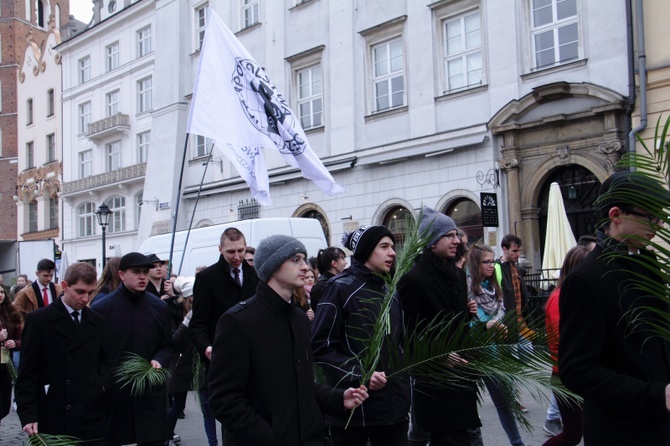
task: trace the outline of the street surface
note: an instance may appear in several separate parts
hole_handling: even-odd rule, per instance
[[[193,392],[187,397],[186,418],[178,421],[176,432],[181,436],[180,446],[207,446],[207,442],[203,427],[201,413]],[[541,430],[546,414],[546,405],[537,402],[532,399],[529,393],[524,391],[522,395],[522,401],[529,411],[527,415],[533,427],[531,433],[522,431],[522,438],[527,446],[541,446],[549,437]],[[480,408],[480,415],[483,425],[482,430],[485,446],[508,446],[509,443],[497,417],[496,411],[490,399],[486,394],[483,404]],[[0,422],[0,446],[20,446],[25,438],[20,426],[17,413],[11,410],[9,415]]]

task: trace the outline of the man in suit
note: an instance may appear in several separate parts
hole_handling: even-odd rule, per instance
[[[29,313],[39,308],[45,307],[57,299],[62,291],[60,286],[52,283],[55,267],[55,263],[49,259],[43,259],[38,262],[36,274],[37,278],[30,286],[27,286],[17,293],[13,304],[16,305],[24,318]]]
[[[96,272],[93,266],[84,262],[72,264],[67,270],[62,285],[63,297],[27,315],[22,340],[23,352],[15,391],[18,413],[24,431],[30,435],[41,433],[72,436],[92,442],[86,444],[104,445],[106,427],[103,397],[109,382],[109,367],[103,350],[104,320],[100,315],[87,307],[96,287]]]
[[[193,314],[190,326],[190,333],[198,353],[209,362],[217,323],[221,315],[237,303],[254,295],[258,284],[258,278],[254,269],[245,261],[246,241],[242,232],[235,228],[227,228],[221,236],[219,249],[220,255],[217,263],[196,274],[196,280],[194,286]]]

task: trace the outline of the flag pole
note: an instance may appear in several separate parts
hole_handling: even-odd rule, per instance
[[[168,274],[171,274],[172,268],[172,263],[174,247],[176,232],[176,227],[178,218],[180,203],[183,178],[188,146],[188,142],[190,135],[187,131],[185,138],[183,154],[178,186],[175,209],[173,220],[172,234],[170,247],[169,260],[169,270]]]

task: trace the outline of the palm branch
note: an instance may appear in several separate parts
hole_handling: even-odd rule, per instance
[[[71,436],[63,435],[53,435],[42,433],[37,433],[26,438],[23,443],[23,446],[76,446],[80,444],[86,443],[86,441]]]
[[[131,395],[134,397],[140,397],[144,395],[149,388],[160,386],[166,383],[170,373],[168,369],[162,368],[154,368],[151,363],[139,355],[131,352],[127,352],[125,358],[114,370],[114,374],[117,383],[121,383],[121,389],[127,386],[131,386]]]
[[[17,371],[11,359],[10,359],[7,364],[7,369],[11,379],[13,383],[15,383],[17,379],[18,375]]]

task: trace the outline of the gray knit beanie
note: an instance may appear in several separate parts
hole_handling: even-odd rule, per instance
[[[254,260],[254,265],[258,276],[262,281],[267,282],[274,272],[278,270],[285,261],[299,253],[307,255],[306,247],[298,240],[292,237],[285,235],[274,235],[266,238],[261,241],[256,249]]]
[[[419,234],[428,239],[427,248],[431,247],[437,243],[442,236],[453,230],[458,229],[453,219],[428,207],[423,208],[422,218],[419,225]]]

